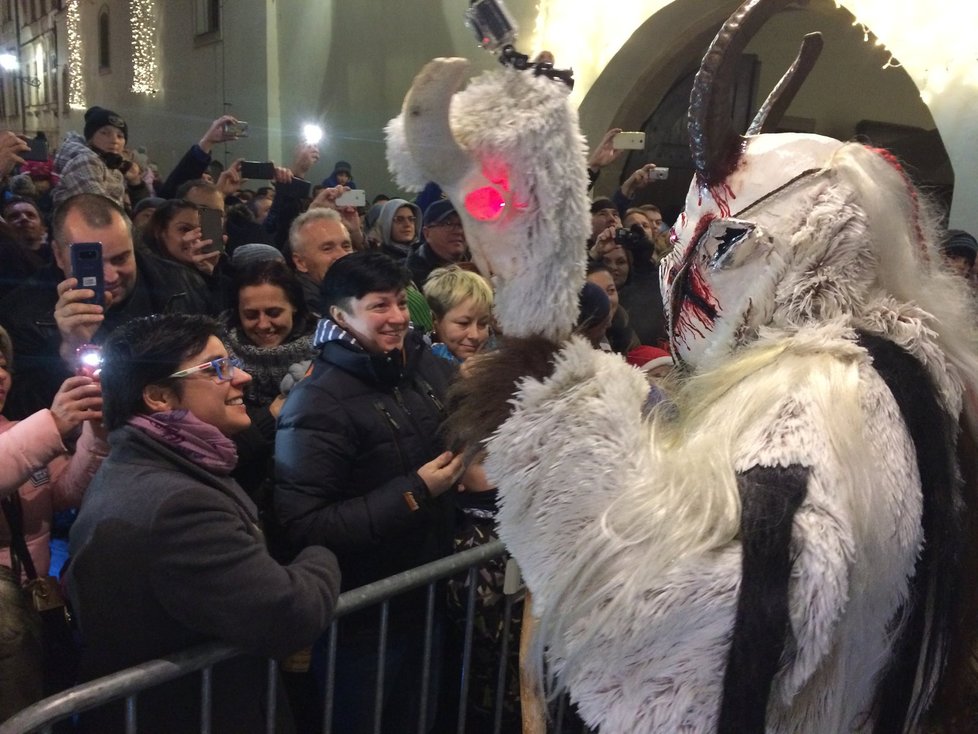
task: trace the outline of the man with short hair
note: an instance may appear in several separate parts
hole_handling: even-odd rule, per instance
[[[619,211],[610,198],[602,197],[594,200],[590,207],[592,226],[592,231],[591,236],[593,241],[597,239],[601,233],[612,227],[617,228],[621,227],[621,220]]]
[[[423,228],[424,242],[408,256],[406,263],[411,271],[415,285],[421,289],[432,270],[468,260],[469,255],[462,223],[457,211],[449,199],[443,197],[429,205],[424,213]]]
[[[131,223],[122,208],[109,199],[95,194],[80,194],[65,201],[55,212],[52,226],[54,263],[40,271],[0,301],[0,323],[7,329],[16,348],[14,365],[19,373],[5,407],[5,415],[12,419],[22,418],[50,404],[61,383],[74,372],[75,351],[85,343],[101,343],[114,328],[133,318],[154,313],[207,313],[208,305],[197,292],[184,266],[134,250]],[[104,283],[104,306],[86,302],[95,295],[90,289],[80,288],[72,272],[70,245],[76,242],[101,242]]]
[[[353,251],[350,235],[338,211],[325,208],[313,208],[303,213],[293,221],[289,233],[289,244],[291,260],[302,286],[307,306],[318,316],[324,315],[321,303],[320,285],[332,263]]]
[[[48,241],[48,232],[39,207],[35,200],[25,197],[13,197],[4,203],[2,212],[3,218],[14,230],[21,242],[31,250],[37,252],[46,259],[50,259],[50,249]]]
[[[194,179],[183,184],[177,191],[176,198],[187,200],[201,208],[208,208],[217,210],[224,214],[225,210],[225,200],[223,195],[216,185],[203,179]]]

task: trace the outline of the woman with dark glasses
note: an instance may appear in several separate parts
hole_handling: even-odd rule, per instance
[[[268,554],[254,504],[230,476],[238,458],[231,437],[251,423],[243,403],[243,390],[251,378],[225,350],[214,321],[200,316],[172,315],[135,320],[117,329],[103,347],[103,411],[112,451],[92,483],[72,532],[68,587],[83,637],[82,680],[90,679],[212,639],[234,643],[251,654],[213,669],[213,731],[265,732],[267,658],[281,658],[312,643],[330,623],[340,577],[333,553],[316,545],[303,550],[287,568],[280,565]],[[139,731],[197,732],[200,722],[200,683],[190,676],[139,695]],[[110,706],[86,716],[88,731],[122,731],[124,716]],[[278,696],[278,713],[289,716],[283,696]],[[277,731],[292,729],[281,719]]]

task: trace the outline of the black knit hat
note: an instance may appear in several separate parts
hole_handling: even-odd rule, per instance
[[[110,110],[97,106],[93,106],[87,110],[84,116],[85,123],[84,128],[84,136],[86,141],[91,140],[95,133],[102,127],[109,125],[119,128],[122,132],[127,143],[128,141],[128,129],[125,120],[118,114]]]

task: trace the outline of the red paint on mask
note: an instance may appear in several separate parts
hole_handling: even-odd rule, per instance
[[[715,321],[721,310],[720,305],[697,267],[691,265],[683,277],[682,291],[679,295],[679,307],[673,315],[673,333],[675,341],[688,346],[689,340],[696,336],[704,339],[707,331],[712,331]]]
[[[926,248],[924,234],[920,219],[920,205],[916,189],[899,160],[889,150],[869,147],[869,149],[881,157],[895,169],[904,181],[908,197],[911,204],[914,230],[917,238],[918,250],[925,261],[929,261],[929,255]]]

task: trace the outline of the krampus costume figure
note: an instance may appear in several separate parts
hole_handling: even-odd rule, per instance
[[[812,38],[745,137],[729,127],[732,64],[756,30],[783,2],[751,0],[726,22],[707,53],[692,92],[689,127],[696,174],[661,271],[674,352],[687,371],[670,400],[648,411],[648,386],[640,371],[570,335],[588,231],[584,147],[563,87],[551,79],[507,68],[482,76],[458,93],[466,62],[438,59],[422,70],[388,131],[391,168],[405,186],[436,180],[457,205],[477,264],[495,279],[498,317],[508,340],[461,382],[457,425],[462,441],[487,447],[486,470],[500,491],[499,531],[532,589],[549,672],[570,694],[584,720],[605,734],[625,732],[893,733],[916,730],[936,693],[960,605],[962,485],[955,455],[963,402],[978,374],[978,352],[965,288],[939,264],[937,227],[897,162],[885,152],[814,135],[764,133],[765,125],[785,108],[818,41]]]

